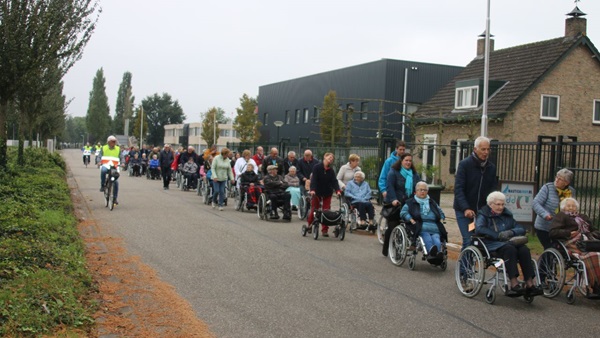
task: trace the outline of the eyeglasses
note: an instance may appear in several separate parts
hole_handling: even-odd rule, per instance
[[[416,189],[416,191],[421,192],[426,192],[429,190],[427,189]]]
[[[568,182],[567,180],[559,176],[557,176],[554,178],[558,181]]]
[[[498,206],[505,206],[505,203],[503,202],[499,202],[497,203],[493,203],[493,205]]]

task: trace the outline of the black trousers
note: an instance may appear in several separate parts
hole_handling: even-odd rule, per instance
[[[278,206],[282,206],[283,208],[284,213],[289,213],[290,211],[290,202],[291,196],[288,192],[284,192],[282,193],[269,193],[269,198],[271,202],[272,209],[276,214]]]
[[[504,259],[506,271],[509,278],[518,277],[519,275],[517,263],[521,266],[524,280],[533,279],[535,275],[531,259],[530,251],[526,245],[520,245],[516,246],[512,244],[508,243],[495,251],[497,257]]]
[[[161,167],[161,171],[163,182],[163,187],[168,187],[171,179],[171,168],[169,167]]]

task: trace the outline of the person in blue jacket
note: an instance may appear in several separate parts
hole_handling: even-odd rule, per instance
[[[396,148],[385,161],[379,176],[378,183],[379,192],[382,194],[382,198],[385,200],[387,193],[387,179],[389,171],[392,165],[397,162],[401,155],[405,153],[406,149],[406,145],[404,141],[398,140],[396,144]]]
[[[486,197],[487,204],[479,210],[477,215],[475,233],[479,236],[483,236],[482,240],[485,244],[490,254],[494,252],[496,256],[504,260],[507,275],[510,280],[510,290],[506,291],[505,295],[516,297],[524,294],[534,296],[543,294],[542,289],[535,285],[533,281],[536,275],[532,264],[530,251],[526,244],[514,244],[509,240],[515,236],[523,236],[527,233],[524,228],[516,222],[511,212],[505,208],[506,196],[502,193],[498,191],[494,191]],[[518,282],[519,271],[517,267],[517,263],[520,265],[525,283],[525,288]]]

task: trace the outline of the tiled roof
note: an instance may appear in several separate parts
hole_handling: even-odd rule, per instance
[[[576,37],[563,37],[494,51],[490,53],[490,62],[489,77],[490,81],[506,81],[506,84],[494,93],[490,92],[490,99],[488,103],[488,114],[490,118],[503,116],[524,94],[566,55],[574,47],[582,43],[587,44],[597,55],[597,50],[586,36],[580,35]],[[431,121],[432,119],[440,120],[440,110],[444,120],[453,120],[460,116],[480,116],[482,107],[466,112],[453,112],[455,99],[455,82],[463,80],[483,79],[484,67],[484,57],[478,57],[473,60],[463,71],[437,93],[416,112],[415,118],[418,122]]]

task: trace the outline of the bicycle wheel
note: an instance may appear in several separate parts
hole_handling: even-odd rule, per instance
[[[112,186],[112,181],[110,181],[110,177],[107,177],[108,182],[107,183],[105,189],[105,193],[106,207],[109,207],[112,211],[113,205],[112,206],[113,201]]]

